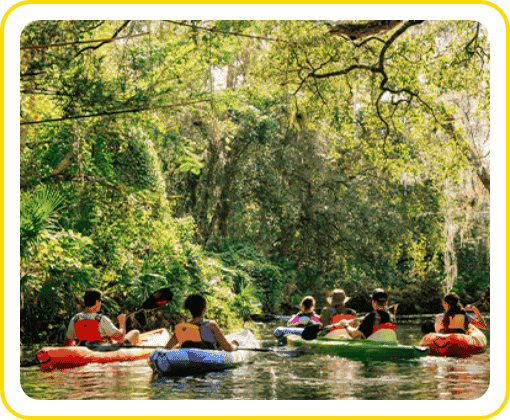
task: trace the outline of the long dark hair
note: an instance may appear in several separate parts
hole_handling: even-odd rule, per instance
[[[455,293],[451,292],[446,295],[443,299],[445,303],[449,304],[449,308],[444,312],[442,322],[444,331],[448,330],[449,322],[450,322],[449,318],[459,314],[465,315],[466,313],[460,301],[459,296]]]

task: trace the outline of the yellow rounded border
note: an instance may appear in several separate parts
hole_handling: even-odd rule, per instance
[[[24,0],[13,5],[7,10],[0,23],[0,80],[4,81],[4,66],[5,62],[4,51],[4,32],[6,20],[14,10],[24,5],[35,4],[113,4],[167,4],[171,3],[202,4],[206,3],[239,4],[310,4],[310,1],[300,0],[279,0],[275,1],[261,0],[242,1],[224,0],[220,2],[208,0],[167,1],[163,0],[150,0],[146,1],[134,0],[108,0],[107,2],[99,0],[57,0],[49,1],[39,0]],[[508,49],[510,23],[505,13],[497,4],[484,0],[453,0],[449,1],[433,0],[414,1],[396,0],[359,0],[355,1],[329,0],[319,0],[316,4],[442,4],[482,4],[494,8],[504,19],[506,30],[506,44]],[[4,233],[5,216],[4,207],[5,203],[3,186],[4,182],[4,105],[4,87],[2,83],[0,90],[2,100],[0,104],[2,132],[0,146],[0,162],[2,170],[0,172],[0,195],[1,199],[0,214],[3,222],[0,227],[0,265],[2,269],[1,285],[4,285]],[[27,416],[17,413],[11,408],[6,400],[4,392],[5,385],[4,368],[3,362],[0,372],[0,393],[2,402],[8,411],[15,416],[22,419],[52,419],[56,416]],[[485,416],[449,416],[448,418],[465,420],[472,419],[489,419],[499,414],[506,406],[510,397],[510,393],[507,385],[504,402],[495,412]],[[0,312],[0,335],[3,339],[0,355],[4,361],[4,349],[5,337],[3,312]],[[426,416],[405,416],[419,420],[427,420],[434,417]],[[109,416],[108,418],[123,420],[127,418],[137,418],[133,416]],[[283,420],[295,420],[297,416],[277,416]],[[0,300],[5,302],[4,287],[0,287]],[[348,416],[360,419],[372,420],[373,416]],[[201,420],[204,416],[190,416],[186,419],[195,420]],[[227,416],[208,416],[208,419],[223,419]],[[266,418],[268,416],[250,416],[249,419]],[[507,78],[506,104],[508,104],[508,76]],[[91,416],[73,416],[73,418],[84,419]],[[395,418],[395,416],[377,416],[377,418]],[[510,59],[507,53],[507,72],[509,67]],[[510,134],[509,126],[507,122],[507,139]],[[507,324],[510,319],[510,315],[507,314]],[[507,335],[507,349],[510,340]],[[508,382],[508,368],[505,376]],[[234,416],[238,418],[247,418],[242,416]]]

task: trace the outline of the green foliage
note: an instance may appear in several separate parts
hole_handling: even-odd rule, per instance
[[[54,188],[44,185],[39,189],[28,194],[22,195],[20,201],[20,254],[22,258],[26,258],[30,248],[38,242],[43,232],[56,229],[57,209],[62,202],[63,198],[60,192]]]
[[[489,168],[485,155],[489,116],[489,47],[486,30],[475,21],[400,22],[389,30],[354,39],[331,28],[363,30],[368,21],[196,21],[175,23],[160,21],[34,21],[21,33],[21,122],[58,121],[21,127],[21,295],[24,332],[36,341],[46,337],[62,338],[60,327],[80,306],[81,293],[88,286],[100,287],[108,297],[103,308],[108,315],[136,308],[152,291],[170,284],[176,298],[161,311],[170,320],[183,315],[181,305],[187,293],[200,292],[208,296],[211,317],[231,328],[260,304],[263,311],[277,311],[283,302],[296,305],[305,294],[313,294],[322,305],[325,292],[342,286],[362,308],[373,286],[386,287],[397,300],[410,303],[406,311],[433,310],[445,279],[446,230],[455,232],[447,250],[456,252],[459,276],[455,288],[467,300],[475,300],[489,281],[488,215],[489,199],[482,173]],[[91,45],[76,41],[130,37]],[[38,333],[28,331],[32,319],[37,319]]]

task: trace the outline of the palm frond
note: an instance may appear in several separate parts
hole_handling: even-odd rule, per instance
[[[57,211],[60,205],[63,201],[63,196],[59,191],[51,187],[43,187],[42,189],[33,193],[21,200],[20,205],[20,249],[21,257],[25,258],[29,250],[38,240],[42,232],[46,230],[51,230],[55,228],[55,223],[58,217]]]

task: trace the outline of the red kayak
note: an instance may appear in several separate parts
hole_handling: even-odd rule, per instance
[[[106,363],[130,361],[146,358],[154,351],[154,346],[159,346],[164,347],[170,338],[168,331],[165,329],[158,329],[140,335],[138,346],[152,346],[148,348],[139,347],[133,348],[121,348],[111,351],[95,351],[83,346],[55,347],[44,347],[37,353],[37,358],[42,368],[53,369],[67,368],[81,366],[91,363]]]
[[[451,334],[429,333],[423,337],[419,345],[422,346],[429,347],[429,351],[428,355],[435,356],[443,356],[465,358],[473,354],[477,354],[485,352],[487,344],[487,339],[483,333],[477,328],[472,325],[469,325],[469,334]]]

